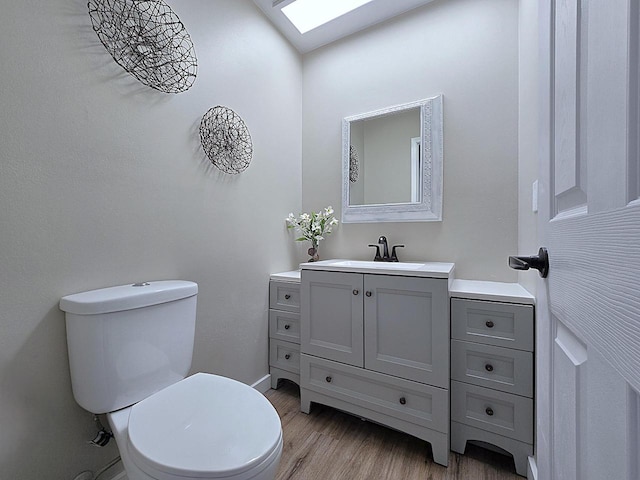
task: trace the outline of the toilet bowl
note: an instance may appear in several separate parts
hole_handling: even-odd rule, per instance
[[[166,388],[131,407],[107,414],[112,429],[122,457],[129,480],[167,480],[198,479],[252,480],[274,479],[278,466],[283,444],[279,417],[265,397],[254,389],[237,381],[215,375],[198,373]]]
[[[70,370],[74,397],[78,404],[92,413],[107,415],[129,480],[250,480],[274,480],[279,463],[283,442],[279,416],[268,400],[256,390],[235,380],[201,372],[186,378],[191,365],[194,340],[198,286],[192,282],[178,280],[135,283],[74,294],[61,298],[60,307],[65,313]]]

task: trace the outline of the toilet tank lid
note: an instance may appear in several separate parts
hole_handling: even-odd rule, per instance
[[[198,293],[198,285],[194,282],[178,280],[164,280],[109,287],[65,296],[60,300],[59,307],[62,311],[80,315],[90,315],[129,310],[173,301],[193,296]]]

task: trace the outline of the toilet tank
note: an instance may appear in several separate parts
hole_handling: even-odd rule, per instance
[[[198,287],[196,283],[185,281],[153,281],[140,284],[117,286],[65,296],[60,301],[60,309],[65,312],[68,350],[73,394],[78,404],[92,413],[106,413],[129,406],[186,377],[191,365],[193,351]]]

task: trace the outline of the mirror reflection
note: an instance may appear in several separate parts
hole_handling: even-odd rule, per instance
[[[421,194],[418,180],[420,176],[420,108],[416,107],[408,110],[351,122],[350,129],[350,169],[357,165],[358,176],[351,175],[349,193],[349,205],[358,205],[400,203],[415,203],[420,201]]]

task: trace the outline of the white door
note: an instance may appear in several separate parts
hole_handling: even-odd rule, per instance
[[[639,95],[639,0],[540,0],[541,126],[539,244],[548,247],[550,266],[548,278],[538,283],[537,332],[537,463],[539,480],[639,480],[640,476],[640,265]]]

